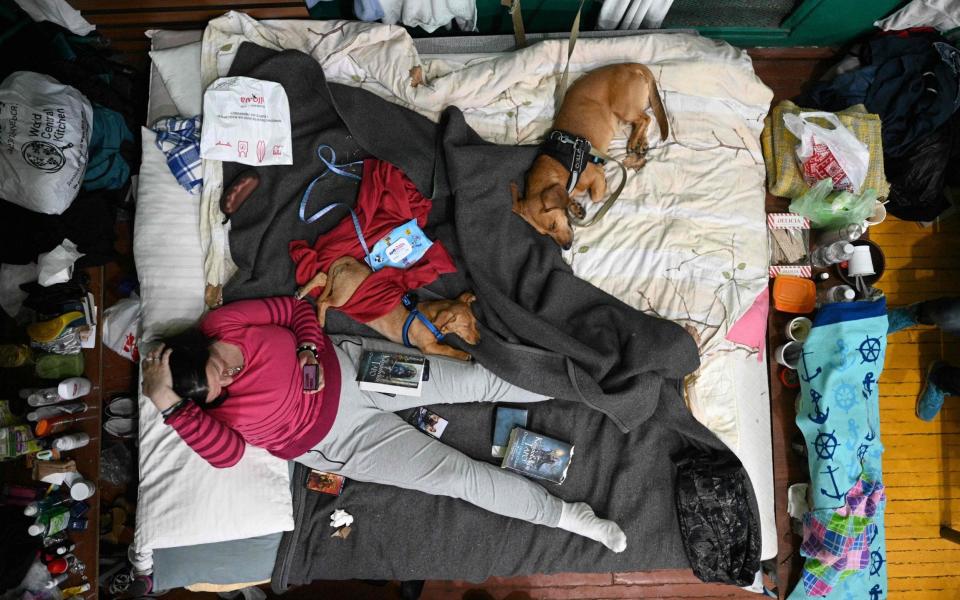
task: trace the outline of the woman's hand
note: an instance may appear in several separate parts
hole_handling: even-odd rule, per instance
[[[320,391],[324,388],[324,374],[322,366],[318,362],[313,352],[309,350],[303,350],[298,353],[298,362],[302,373],[305,365],[318,365],[318,387],[314,390],[304,390],[305,393],[310,394],[314,394]]]
[[[180,398],[176,394],[172,387],[172,375],[168,361],[173,350],[164,348],[162,343],[156,348],[150,351],[142,362],[142,372],[143,380],[142,387],[143,393],[147,395],[159,410],[162,411],[180,402]]]

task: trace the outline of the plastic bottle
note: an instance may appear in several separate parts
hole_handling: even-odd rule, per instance
[[[850,285],[837,285],[822,291],[818,296],[818,300],[821,305],[840,302],[850,302],[854,301],[856,297],[856,293]]]
[[[64,495],[58,492],[55,492],[42,499],[32,502],[25,506],[23,512],[27,516],[35,516],[41,513],[49,511],[59,506],[70,503],[71,499],[68,495]]]
[[[44,562],[51,562],[57,558],[62,557],[72,552],[76,549],[76,544],[69,541],[64,541],[53,546],[45,548],[42,554],[42,558]]]
[[[27,413],[26,417],[28,421],[34,422],[55,417],[59,415],[65,415],[81,414],[87,411],[89,407],[85,402],[72,402],[70,403],[58,404],[36,408],[35,410]]]
[[[864,233],[865,229],[862,224],[853,223],[837,229],[829,230],[824,231],[817,239],[818,246],[825,246],[839,241],[852,242],[859,239]]]
[[[90,436],[86,433],[80,432],[59,437],[53,440],[51,447],[61,452],[77,449],[87,445],[90,441]]]
[[[838,241],[828,245],[817,248],[811,255],[811,262],[814,267],[823,268],[848,260],[853,256],[854,250],[854,246],[848,242],[842,241]]]
[[[66,530],[71,523],[69,508],[63,507],[58,507],[50,511],[39,514],[36,522],[28,527],[28,533],[33,536],[51,536]]]
[[[91,589],[91,584],[85,583],[79,586],[70,587],[63,590],[63,596],[64,600],[83,594],[87,592]]]
[[[92,416],[86,417],[82,416],[65,414],[50,418],[39,420],[34,428],[34,432],[37,437],[43,437],[63,432],[71,427],[76,423],[81,421],[96,418]]]

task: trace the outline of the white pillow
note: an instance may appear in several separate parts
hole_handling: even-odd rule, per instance
[[[960,26],[960,0],[914,0],[893,14],[882,20],[875,22],[875,26],[886,31],[895,30],[902,30],[917,27],[933,27],[940,31],[945,32]]]
[[[152,61],[159,71],[160,76],[181,117],[191,117],[201,114],[203,93],[200,76],[201,42],[197,42],[162,50],[153,50],[149,52]]]
[[[236,466],[226,469],[214,468],[187,446],[173,429],[165,424],[150,399],[140,394],[140,479],[135,538],[133,551],[142,557],[153,549],[217,542],[259,536],[293,529],[292,502],[287,462],[271,455],[263,449],[247,446],[243,458]],[[161,335],[172,320],[180,325],[195,321],[202,315],[204,282],[199,235],[198,196],[192,196],[179,185],[167,166],[164,155],[154,145],[155,133],[144,128],[142,132],[142,162],[139,178],[134,239],[134,253],[140,280],[143,311],[144,338]]]

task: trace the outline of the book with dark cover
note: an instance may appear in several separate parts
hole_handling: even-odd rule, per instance
[[[563,482],[566,476],[574,450],[572,445],[516,426],[510,434],[502,467],[509,470],[531,477],[545,480],[559,484]]]
[[[511,431],[516,427],[526,427],[528,414],[527,409],[520,408],[498,407],[496,410],[496,416],[493,433],[492,446],[492,456],[500,458],[504,456]]]
[[[419,355],[372,351],[364,351],[361,357],[357,380],[361,390],[420,397],[428,363],[424,357]]]

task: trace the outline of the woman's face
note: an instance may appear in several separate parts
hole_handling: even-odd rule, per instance
[[[228,386],[233,382],[234,378],[224,374],[227,370],[227,365],[212,346],[209,358],[206,365],[206,373],[208,388],[208,393],[206,401],[208,403],[219,397],[224,387]]]

